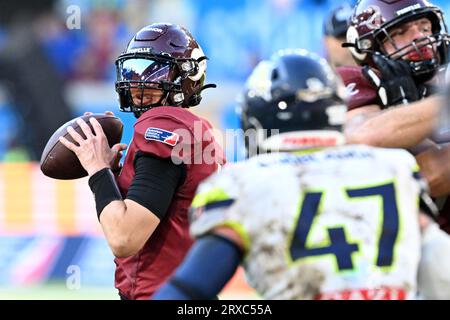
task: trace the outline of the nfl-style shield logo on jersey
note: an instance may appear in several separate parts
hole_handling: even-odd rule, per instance
[[[145,135],[145,139],[148,140],[158,141],[167,144],[171,146],[175,146],[178,142],[180,136],[176,133],[161,129],[159,128],[151,127],[146,129]]]

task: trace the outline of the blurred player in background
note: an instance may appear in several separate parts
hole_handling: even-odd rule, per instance
[[[327,59],[331,66],[335,68],[342,66],[352,66],[356,64],[348,48],[343,48],[342,44],[346,42],[346,34],[348,25],[348,21],[353,11],[351,4],[347,2],[331,11],[324,21],[323,30],[323,40],[326,52]]]
[[[447,248],[443,247],[443,244],[450,243],[450,237],[442,231],[438,230],[438,226],[432,224],[423,232],[421,264],[419,270],[419,284],[422,289],[423,296],[429,299],[450,299],[450,288],[448,279],[450,275],[450,269],[448,264],[438,263],[444,259],[450,260],[450,245],[447,245]],[[445,87],[445,98],[440,110],[438,124],[435,130],[439,135],[449,135],[450,129],[450,84]],[[445,163],[441,165],[447,165]]]
[[[441,9],[427,1],[419,0],[390,1],[374,0],[361,0],[355,7],[347,33],[348,45],[360,67],[343,67],[338,70],[350,93],[345,134],[349,143],[360,143],[383,147],[405,148],[415,155],[434,197],[442,197],[438,202],[441,213],[440,220],[442,228],[450,232],[450,202],[446,197],[450,192],[450,146],[440,144],[444,137],[432,136],[439,113],[440,100],[436,93],[443,82],[450,39]]]
[[[59,126],[72,118],[72,112],[71,107],[64,94],[65,90],[64,82],[48,53],[44,44],[43,33],[46,18],[53,13],[56,0],[46,0],[38,1],[26,0],[18,2],[14,1],[0,0],[0,82],[14,106],[12,110],[19,116],[15,136],[11,137],[10,145],[4,147],[9,148],[7,158],[17,161],[31,160],[35,161],[39,159],[47,140]],[[3,134],[3,136],[14,133]]]
[[[193,203],[191,232],[197,239],[186,259],[169,282],[154,297],[160,299],[208,299],[217,294],[232,276],[240,263],[244,266],[249,283],[266,299],[410,299],[416,297],[421,241],[418,202],[419,195],[427,198],[423,188],[426,184],[419,177],[415,160],[408,152],[400,149],[380,149],[362,145],[342,146],[344,139],[341,129],[345,119],[346,108],[342,96],[342,86],[325,60],[304,51],[285,51],[274,57],[265,74],[260,68],[249,78],[242,117],[243,129],[257,132],[247,142],[247,147],[256,142],[259,150],[267,153],[252,158],[244,162],[228,166],[201,184]],[[263,129],[279,129],[279,134],[267,133]]]
[[[126,145],[118,144],[110,149],[101,127],[95,119],[90,119],[94,132],[82,120],[80,124],[87,139],[83,138],[72,129],[68,130],[79,146],[62,139],[63,144],[76,153],[90,177],[89,184],[95,196],[97,213],[108,243],[116,257],[115,285],[122,299],[137,299],[148,298],[164,282],[183,259],[192,242],[189,233],[187,212],[199,183],[218,169],[218,165],[223,162],[222,153],[210,132],[211,126],[207,121],[196,116],[186,109],[200,104],[202,90],[212,85],[204,86],[206,67],[206,58],[198,43],[186,29],[176,25],[159,23],[150,25],[140,30],[129,43],[126,50],[116,61],[117,71],[116,90],[119,96],[121,111],[133,112],[138,120],[134,126],[134,135],[128,149],[123,168],[118,167],[117,159]],[[208,148],[213,159],[206,159],[194,153]],[[113,173],[119,173],[116,180]]]

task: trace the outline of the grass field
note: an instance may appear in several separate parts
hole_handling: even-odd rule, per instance
[[[63,284],[53,284],[48,285],[25,287],[0,287],[0,299],[3,300],[118,300],[119,298],[115,289],[116,288],[102,287],[87,287],[75,290],[70,290]]]
[[[56,284],[36,286],[26,287],[0,287],[0,300],[119,300],[116,289],[112,287],[85,287],[75,290],[70,290],[62,282],[61,284]],[[232,299],[233,300],[259,299],[257,295],[247,290],[243,290],[239,291],[227,289],[220,296],[221,299],[226,300]]]

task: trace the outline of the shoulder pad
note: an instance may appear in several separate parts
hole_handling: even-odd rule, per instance
[[[347,102],[348,110],[352,110],[361,107],[373,104],[378,104],[378,98],[376,90],[365,78],[362,73],[362,67],[358,66],[349,66],[347,67],[340,67],[336,70],[341,77],[345,85],[347,90],[348,100]]]

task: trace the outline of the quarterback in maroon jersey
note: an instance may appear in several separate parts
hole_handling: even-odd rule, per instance
[[[79,145],[72,144],[66,140],[61,140],[67,147],[75,152],[90,176],[89,184],[95,196],[97,213],[106,238],[115,256],[116,269],[115,284],[122,299],[147,299],[164,283],[182,260],[192,243],[188,227],[188,209],[199,183],[214,172],[224,163],[223,151],[213,138],[211,124],[186,109],[200,103],[202,90],[215,85],[204,85],[206,66],[206,58],[197,42],[185,28],[170,24],[152,24],[140,30],[129,43],[125,53],[121,54],[116,61],[117,73],[116,91],[118,92],[121,111],[133,112],[138,119],[134,126],[134,132],[122,169],[117,167],[117,159],[125,146],[121,144],[109,148],[101,126],[94,119],[90,119],[94,132],[84,122],[80,122],[86,140],[71,129],[67,130]]]

